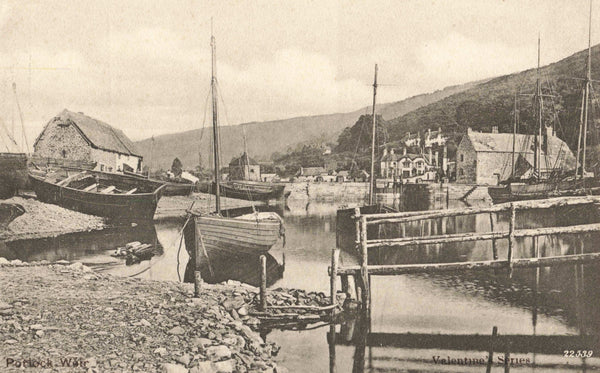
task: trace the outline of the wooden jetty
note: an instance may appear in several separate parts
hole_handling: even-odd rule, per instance
[[[336,285],[337,277],[341,277],[342,292],[348,293],[349,285],[349,277],[353,277],[357,295],[365,309],[369,310],[370,296],[370,276],[389,276],[419,273],[432,273],[467,270],[491,270],[506,269],[510,272],[513,268],[536,268],[563,265],[586,264],[600,261],[600,253],[593,253],[557,256],[516,259],[512,257],[517,238],[564,234],[580,234],[600,231],[600,223],[530,229],[517,229],[515,222],[517,210],[539,210],[571,206],[600,205],[600,196],[587,196],[585,197],[564,197],[542,200],[520,201],[478,208],[469,208],[412,212],[363,214],[359,209],[355,209],[355,246],[359,255],[360,265],[343,267],[338,265],[339,248],[334,249],[332,255],[332,264],[328,271],[331,277],[331,300],[335,299],[337,291]],[[485,240],[493,240],[493,260],[446,263],[403,264],[395,265],[368,265],[368,249],[373,248],[400,247],[433,244],[443,244]],[[424,220],[480,214],[508,213],[510,217],[507,231],[472,232],[436,235],[424,237],[408,237],[368,239],[368,229],[373,226],[392,223],[398,224]],[[498,259],[495,241],[505,238],[508,242],[507,258]]]

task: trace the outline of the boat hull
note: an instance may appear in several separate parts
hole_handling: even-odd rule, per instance
[[[220,184],[220,193],[221,197],[225,197],[253,201],[263,201],[276,200],[283,197],[285,186],[281,185],[265,183],[242,181],[233,181]],[[215,195],[216,183],[204,183],[199,185],[198,191]]]
[[[191,183],[181,183],[167,182],[163,192],[163,196],[188,196],[195,190],[195,185]]]
[[[232,254],[259,255],[268,252],[278,241],[281,236],[282,222],[277,220],[256,221],[216,216],[193,216],[185,226],[184,231],[186,246],[190,255],[194,255],[195,251],[204,252],[205,249],[210,256],[210,252],[224,252]],[[189,249],[195,249],[193,253]]]
[[[61,186],[46,180],[42,177],[33,174],[29,175],[30,181],[38,199],[43,202],[58,205],[65,208],[84,213],[121,221],[147,221],[152,220],[159,200],[163,194],[164,184],[156,182],[143,180],[123,175],[100,173],[92,173],[100,178],[104,183],[117,184],[123,188],[129,189],[137,187],[144,187],[152,192],[133,194],[105,194],[98,192],[90,192],[66,186]]]
[[[597,180],[586,180],[585,184],[580,181],[567,181],[556,184],[552,183],[540,183],[534,184],[514,183],[501,186],[496,186],[488,187],[488,193],[494,204],[500,203],[524,200],[543,199],[557,197],[596,195],[600,195],[600,185]]]

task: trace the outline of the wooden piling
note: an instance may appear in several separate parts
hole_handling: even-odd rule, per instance
[[[360,241],[361,245],[361,280],[363,286],[362,293],[362,302],[363,306],[367,311],[369,308],[369,294],[370,290],[369,286],[368,265],[368,258],[367,235],[367,220],[365,216],[361,216],[360,233],[361,237]]]
[[[355,221],[355,233],[356,235],[355,240],[356,248],[360,250],[360,246],[359,248],[361,238],[360,231],[361,233],[360,226],[360,219],[361,215],[359,206],[358,208],[357,206],[354,211],[355,211],[354,217]]]
[[[266,260],[266,256],[261,254],[260,258],[261,272],[260,298],[260,310],[262,311],[266,311],[267,305],[267,298],[266,300],[267,294],[267,281]]]
[[[200,294],[201,284],[202,281],[200,269],[201,264],[200,257],[200,251],[201,249],[199,243],[199,236],[200,232],[198,230],[195,226],[194,245],[194,251],[193,249],[194,255],[194,296],[199,298]]]
[[[331,272],[330,281],[330,304],[335,306],[337,302],[337,275],[340,250],[336,248],[332,250]],[[335,309],[331,312],[335,313]]]
[[[493,259],[496,260],[498,259],[498,254],[497,250],[496,241],[495,239],[492,239],[492,245]],[[493,213],[490,213],[490,222],[491,232],[494,232],[494,217]]]
[[[497,336],[497,332],[498,330],[497,326],[494,326],[492,332],[492,336],[491,336],[489,348],[488,353],[488,360],[486,369],[486,373],[490,373],[491,372],[491,368],[493,365],[494,342],[494,341]]]
[[[515,237],[516,221],[516,211],[514,203],[511,203],[510,206],[509,236],[508,239],[508,249],[507,260],[509,268],[509,274],[512,275],[512,259],[513,249],[516,245]]]

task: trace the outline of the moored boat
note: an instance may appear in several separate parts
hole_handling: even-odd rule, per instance
[[[119,174],[107,173],[95,171],[84,171],[67,177],[57,177],[53,175],[42,176],[33,173],[29,174],[30,181],[38,199],[43,202],[55,204],[68,209],[121,221],[145,221],[152,220],[159,200],[166,184],[160,182]]]
[[[192,210],[184,227],[184,234],[186,245],[191,262],[197,266],[196,253],[202,253],[210,258],[210,252],[224,252],[236,254],[263,254],[269,251],[272,246],[276,244],[283,232],[283,219],[274,212],[256,212],[235,217],[229,216],[226,211],[221,211],[220,197],[222,189],[219,163],[218,122],[216,92],[217,87],[216,80],[215,38],[211,35],[212,69],[211,89],[212,95],[213,156],[214,166],[214,185],[211,189],[215,195],[215,213],[209,215],[196,213]]]
[[[224,197],[254,201],[266,201],[280,199],[284,193],[285,186],[276,184],[239,180],[220,183],[220,195]],[[215,195],[216,183],[212,183],[202,183],[198,191]]]

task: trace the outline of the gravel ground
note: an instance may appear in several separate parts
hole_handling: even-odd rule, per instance
[[[26,211],[26,213],[17,218],[8,225],[8,229],[4,231],[0,231],[0,241],[6,241],[18,239],[25,239],[56,236],[60,234],[96,230],[100,230],[106,227],[103,218],[84,214],[63,208],[56,205],[43,203],[33,198],[14,197],[4,201],[10,203],[16,203],[22,205]]]
[[[240,285],[203,285],[200,298],[193,298],[193,286],[181,283],[150,281],[99,274],[80,264],[21,265],[17,262],[9,263],[0,257],[0,347],[1,371],[22,371],[18,364],[46,364],[46,369],[37,367],[36,371],[81,372],[131,372],[286,372],[286,368],[276,367],[273,358],[277,351],[275,345],[267,344],[249,326],[259,322],[248,315],[243,300],[237,312],[228,311],[239,300],[255,299],[256,289]]]
[[[22,205],[27,212],[13,221],[8,226],[8,230],[0,230],[0,241],[8,241],[49,237],[53,237],[63,234],[96,230],[102,230],[108,226],[103,218],[85,214],[63,208],[56,205],[43,203],[33,198],[14,197],[3,201],[10,203],[17,203]],[[187,211],[194,201],[194,211],[208,212],[214,210],[214,197],[207,194],[195,193],[190,196],[174,196],[162,197],[159,201],[155,215],[155,219],[161,219],[185,216]],[[226,198],[222,198],[222,208],[246,207],[253,204],[249,201]]]

